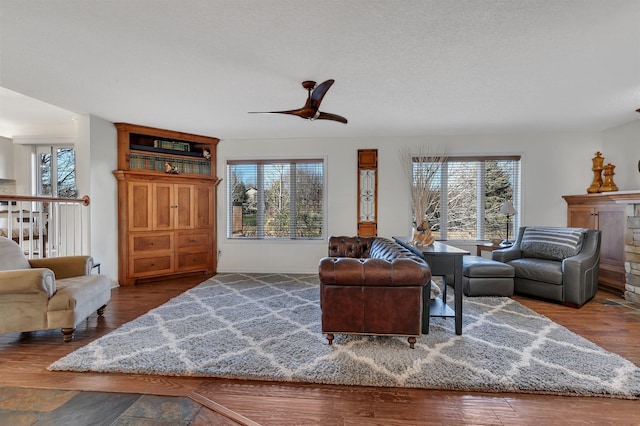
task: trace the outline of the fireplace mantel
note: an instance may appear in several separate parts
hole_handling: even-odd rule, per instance
[[[590,194],[568,195],[562,196],[568,203],[570,199],[574,203],[591,203],[595,201],[600,201],[604,202],[607,201],[622,204],[633,204],[640,203],[640,190],[632,190],[628,191],[620,191]]]

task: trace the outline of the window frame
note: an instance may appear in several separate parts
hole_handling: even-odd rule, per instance
[[[438,239],[451,241],[472,242],[489,240],[491,237],[487,236],[487,230],[484,225],[486,216],[485,204],[486,182],[486,169],[476,171],[479,175],[476,181],[476,218],[475,231],[476,239],[471,239],[459,238],[453,239],[448,237],[449,231],[449,226],[448,221],[442,219],[448,217],[449,202],[448,204],[449,194],[444,188],[448,188],[449,176],[449,170],[448,163],[453,162],[480,162],[484,163],[487,161],[515,161],[516,166],[515,175],[509,176],[514,180],[512,189],[513,195],[511,199],[518,214],[514,215],[509,218],[509,234],[511,239],[515,238],[520,224],[521,201],[522,187],[522,157],[519,155],[476,155],[474,156],[450,156],[445,159],[439,170],[441,184],[439,188],[440,192],[440,209],[439,224],[440,230]],[[442,182],[448,183],[446,187],[442,185]],[[508,222],[505,221],[505,229]]]
[[[35,166],[35,181],[33,187],[34,193],[38,196],[46,196],[58,198],[77,198],[79,195],[77,180],[77,151],[74,145],[34,145]],[[60,150],[73,150],[73,177],[75,196],[69,197],[59,193],[59,180],[58,155]],[[45,194],[43,190],[43,168],[42,155],[50,155],[49,166],[49,173],[51,190],[51,194]]]
[[[253,158],[228,158],[225,162],[225,174],[227,181],[225,198],[227,203],[225,226],[226,230],[225,234],[228,241],[239,242],[253,241],[276,242],[326,242],[327,234],[328,198],[327,191],[328,185],[327,168],[327,156],[305,156],[303,157],[270,157],[257,159]],[[293,164],[307,164],[316,163],[320,164],[322,172],[322,205],[321,234],[317,237],[297,237],[291,233],[296,231],[289,226],[289,237],[272,237],[264,236],[264,231],[262,227],[262,236],[233,236],[233,195],[231,174],[232,166],[242,164],[253,165],[263,169],[256,176],[257,204],[264,203],[264,192],[259,189],[260,185],[264,186],[264,165],[287,164]],[[256,215],[259,222],[256,226],[264,227],[264,210],[257,209]],[[297,217],[292,213],[290,223]],[[292,185],[295,189],[295,181]],[[254,185],[248,185],[248,189]]]

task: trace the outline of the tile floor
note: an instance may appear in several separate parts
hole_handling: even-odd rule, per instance
[[[624,299],[595,298],[595,301],[602,304],[612,306],[624,306],[629,309],[628,314],[636,315],[640,315],[640,305],[637,304]]]
[[[10,387],[0,387],[0,425],[20,426],[25,425],[52,425],[78,426],[93,425],[97,426],[134,425],[146,426],[212,424],[237,424],[221,416],[218,420],[212,420],[219,415],[206,409],[199,404],[188,398],[119,393],[72,391],[37,389]],[[198,416],[201,410],[205,411],[204,416]]]

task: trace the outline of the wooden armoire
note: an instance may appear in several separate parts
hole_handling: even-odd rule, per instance
[[[138,280],[190,273],[215,274],[217,259],[216,224],[216,188],[220,181],[216,174],[216,147],[220,139],[124,123],[115,123],[118,133],[118,170],[113,172],[118,182],[118,225],[119,281],[120,285],[134,285]]]
[[[625,240],[627,217],[626,211],[627,205],[640,202],[640,191],[618,191],[592,194],[568,195],[563,196],[567,203],[567,226],[572,227],[578,227],[601,230],[600,264],[599,273],[599,284],[619,294],[624,294],[626,278],[625,263]]]

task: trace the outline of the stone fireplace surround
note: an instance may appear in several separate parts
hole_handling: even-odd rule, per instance
[[[626,278],[624,299],[640,305],[640,200],[635,200],[628,203],[625,211],[627,216],[625,238],[625,274]]]

